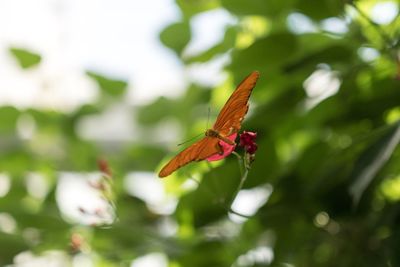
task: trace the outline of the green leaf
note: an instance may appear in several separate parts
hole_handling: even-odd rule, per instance
[[[212,169],[206,173],[199,186],[196,190],[182,197],[178,205],[176,213],[179,219],[180,218],[189,211],[193,219],[193,226],[197,228],[206,225],[227,215],[234,194],[240,182],[240,174],[236,158],[232,158],[229,162],[227,161],[222,165]],[[190,176],[188,173],[188,179]]]
[[[175,107],[174,101],[168,99],[164,97],[159,97],[156,101],[142,109],[139,109],[138,113],[138,117],[139,123],[144,124],[154,124],[158,122],[164,118],[166,116],[172,116],[170,115],[174,113],[170,111]],[[170,110],[169,114],[165,114],[165,110]]]
[[[126,91],[127,86],[127,82],[122,80],[110,78],[91,71],[88,71],[86,74],[90,77],[95,80],[102,91],[104,93],[107,95],[115,97],[121,97]]]
[[[243,15],[241,16],[250,15],[260,15],[277,16],[282,12],[289,9],[296,0],[281,1],[279,0],[267,0],[269,1],[261,0],[222,0],[223,6],[231,12],[237,15]]]
[[[15,58],[18,62],[21,68],[25,69],[33,67],[37,65],[41,62],[41,57],[40,55],[25,49],[19,48],[13,48],[13,47],[9,49],[9,51]]]
[[[6,233],[0,232],[0,246],[1,250],[0,255],[0,265],[3,266],[9,266],[7,265],[13,263],[13,260],[14,256],[21,252],[26,250],[29,249],[29,248],[23,239],[21,235],[8,234]]]
[[[327,0],[298,0],[296,6],[297,10],[313,19],[317,20],[321,20],[327,18],[337,16],[341,14],[344,8],[345,1]]]
[[[198,13],[214,9],[220,6],[220,4],[218,0],[176,0],[177,5],[179,6],[182,11],[185,18],[189,18],[194,15]]]
[[[391,127],[387,133],[366,149],[357,162],[353,172],[352,177],[354,177],[354,181],[349,189],[353,197],[354,204],[358,204],[361,198],[363,193],[371,182],[375,178],[377,174],[390,158],[393,152],[399,143],[400,141],[400,122]]]
[[[186,92],[180,100],[172,99],[161,97],[152,103],[146,106],[142,107],[138,110],[138,120],[141,124],[148,125],[154,124],[159,122],[163,120],[167,117],[174,117],[178,119],[186,125],[193,122],[193,120],[198,120],[202,115],[206,115],[207,111],[206,107],[202,107],[205,109],[199,109],[200,104],[208,103],[210,95],[210,91],[198,87],[193,85]],[[168,112],[164,111],[168,110]]]
[[[17,132],[16,131],[16,123],[20,113],[16,108],[10,106],[6,106],[4,107],[0,107],[0,122],[1,120],[0,127],[0,134],[3,134],[8,133],[8,134]]]
[[[191,36],[190,30],[190,26],[188,22],[177,22],[179,23],[172,24],[165,28],[160,34],[160,39],[164,45],[175,51],[179,56],[190,40]]]
[[[290,60],[292,55],[294,55],[297,49],[297,38],[293,35],[289,33],[277,33],[266,37],[257,41],[249,47],[243,50],[235,51],[233,55],[233,61],[231,67],[234,71],[238,71],[236,76],[242,77],[254,70],[258,70],[260,71],[268,69],[276,69],[283,65]]]

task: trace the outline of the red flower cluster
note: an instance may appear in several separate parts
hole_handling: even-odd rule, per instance
[[[255,154],[256,151],[258,147],[256,143],[255,142],[257,135],[257,133],[244,131],[240,136],[240,141],[239,146],[240,146],[244,147],[245,151],[250,154],[252,155]]]

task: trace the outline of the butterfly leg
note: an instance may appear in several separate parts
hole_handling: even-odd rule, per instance
[[[216,145],[216,149],[218,150],[218,154],[222,155],[224,152],[222,147],[218,142]]]

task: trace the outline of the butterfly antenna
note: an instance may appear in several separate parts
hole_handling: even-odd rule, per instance
[[[177,146],[179,146],[187,143],[197,138],[202,135],[204,134],[202,133],[199,134],[191,138],[190,139],[178,144]]]
[[[208,107],[208,113],[207,118],[206,129],[208,129],[208,127],[210,116],[211,109],[212,108]]]
[[[203,134],[202,132],[201,134],[199,134],[194,137],[190,138],[190,139],[178,144],[177,146],[179,146],[189,142],[197,138]],[[209,106],[208,108],[208,113],[207,118],[206,129],[208,129],[209,120],[210,118],[210,114],[211,110]]]

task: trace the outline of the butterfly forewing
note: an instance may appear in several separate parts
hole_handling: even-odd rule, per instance
[[[221,151],[218,146],[219,139],[214,137],[206,137],[193,144],[181,152],[163,167],[159,174],[159,177],[166,177],[179,168],[193,161],[197,161],[205,159]]]
[[[241,126],[241,122],[246,114],[248,110],[248,100],[255,85],[259,77],[259,73],[256,71],[254,71],[241,82],[232,94],[221,110],[214,124],[213,129],[219,132],[221,135],[226,136],[239,131]]]

